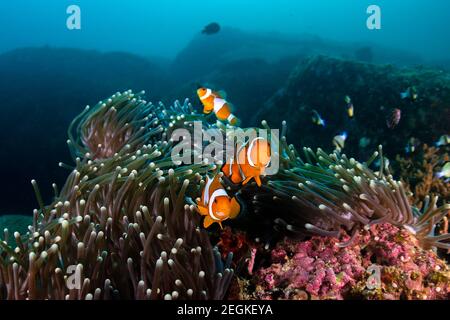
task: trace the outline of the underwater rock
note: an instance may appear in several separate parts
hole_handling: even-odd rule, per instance
[[[306,44],[301,41],[284,39],[273,35],[248,33],[234,28],[224,27],[220,33],[214,35],[214,37],[207,37],[198,35],[192,39],[184,49],[179,52],[172,64],[171,71],[175,76],[176,80],[180,83],[187,81],[196,81],[215,72],[223,66],[231,62],[249,59],[260,59],[270,62],[275,62],[286,57],[293,56],[301,56],[305,49]]]
[[[369,156],[369,151],[381,143],[389,156],[393,156],[401,152],[412,135],[422,141],[430,144],[447,132],[450,115],[450,74],[433,69],[417,68],[398,68],[391,65],[376,65],[322,56],[314,56],[301,62],[291,74],[287,83],[254,117],[255,122],[262,119],[270,119],[269,123],[276,124],[285,119],[289,119],[290,130],[288,134],[297,146],[309,145],[308,146],[332,149],[332,139],[336,134],[345,130],[349,133],[344,152],[359,158]],[[399,108],[402,112],[402,119],[395,129],[389,131],[386,125],[386,115],[393,108]],[[326,121],[326,127],[319,127],[311,122],[311,113],[313,109],[317,110]],[[418,100],[402,99],[400,94],[413,85],[418,90]],[[356,115],[349,120],[344,99],[347,95],[351,97]],[[359,148],[359,141],[363,136],[371,139],[365,149]]]
[[[355,53],[355,59],[359,61],[365,62],[369,62],[369,63],[373,62],[374,57],[373,56],[373,50],[371,47],[365,46],[367,47],[362,47],[356,50]]]
[[[250,283],[257,286],[252,297],[258,299],[417,299],[421,300],[446,299],[450,298],[450,270],[444,261],[440,260],[433,251],[423,249],[419,247],[416,239],[409,233],[389,224],[380,224],[360,231],[355,242],[346,248],[340,247],[334,238],[316,237],[306,241],[298,241],[286,240],[278,244],[271,254],[271,266],[260,269]]]

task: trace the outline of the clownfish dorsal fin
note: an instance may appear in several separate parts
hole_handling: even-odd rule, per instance
[[[221,189],[223,188],[219,179],[219,175],[218,174],[214,176],[214,177],[211,181],[210,185],[209,190],[210,195],[216,191],[216,190]]]
[[[226,100],[227,102],[227,103],[230,113],[234,113],[236,110],[236,109],[234,105],[234,104],[231,103]]]
[[[215,95],[218,97],[226,100],[227,98],[227,94],[224,90],[220,90],[216,92],[215,91]]]

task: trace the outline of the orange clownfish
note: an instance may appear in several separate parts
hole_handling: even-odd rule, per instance
[[[226,101],[225,94],[221,92],[215,92],[208,88],[201,87],[197,91],[198,96],[201,101],[203,105],[203,111],[205,114],[209,114],[214,111],[218,119],[222,121],[228,121],[229,124],[234,126],[238,124],[238,118],[232,114],[231,109],[231,105]]]
[[[234,158],[232,158],[222,167],[222,171],[225,175],[230,178],[233,183],[238,184],[242,182],[243,186],[253,178],[259,187],[262,185],[260,176],[265,175],[265,169],[269,166],[271,157],[271,148],[269,143],[266,139],[259,137],[254,139],[249,143],[246,144],[236,151]]]
[[[221,184],[217,175],[212,179],[208,177],[201,198],[197,200],[197,210],[201,215],[205,217],[203,225],[207,228],[214,223],[218,223],[222,229],[222,221],[236,218],[240,211],[240,205],[235,197],[230,198]]]

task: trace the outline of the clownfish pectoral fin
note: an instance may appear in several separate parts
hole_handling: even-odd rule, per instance
[[[232,219],[236,218],[239,214],[241,210],[241,207],[239,203],[236,198],[237,197],[233,197],[230,204],[231,208],[230,219]]]
[[[230,177],[230,173],[229,175],[230,169],[230,163],[226,162],[228,163],[225,163],[222,167],[221,171],[223,172],[225,176]]]
[[[242,183],[242,185],[244,185],[248,183],[253,177],[254,176],[250,176],[246,178]]]
[[[214,221],[209,215],[205,217],[203,224],[204,228],[208,228],[213,222],[214,224]]]
[[[235,184],[238,184],[242,182],[242,178],[240,174],[238,173],[233,173],[231,177],[231,181]]]
[[[260,187],[261,187],[262,184],[260,176],[258,176],[258,175],[254,177],[255,180],[259,188]]]
[[[208,214],[208,208],[200,205],[197,206],[197,211],[198,211],[200,215],[205,216],[209,215]]]

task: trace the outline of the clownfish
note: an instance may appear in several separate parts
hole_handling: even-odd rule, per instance
[[[269,166],[271,158],[271,148],[269,143],[266,139],[259,137],[254,139],[250,142],[244,145],[237,150],[232,158],[228,160],[222,168],[222,171],[225,176],[229,177],[234,184],[242,183],[243,186],[253,178],[259,187],[262,185],[261,178],[259,178],[265,174],[265,169]]]
[[[212,223],[218,223],[222,228],[222,221],[229,219],[233,219],[237,217],[241,210],[239,203],[235,197],[230,198],[220,182],[218,174],[212,179],[207,176],[206,184],[203,190],[201,198],[197,200],[197,210],[201,216],[205,216],[204,223],[203,221],[204,228],[208,228]]]
[[[229,104],[226,99],[226,94],[223,92],[219,92],[213,91],[208,88],[201,87],[197,90],[197,94],[199,98],[203,105],[203,111],[205,114],[215,113],[217,118],[222,121],[227,121],[229,124],[234,126],[238,124],[238,118],[232,114],[230,102]]]

